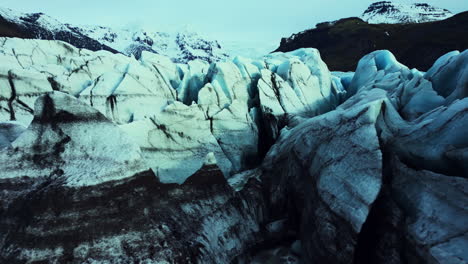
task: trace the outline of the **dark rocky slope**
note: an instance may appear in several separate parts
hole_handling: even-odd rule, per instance
[[[358,18],[352,18],[342,19],[335,22],[318,24],[316,28],[308,30],[295,34],[289,38],[283,38],[277,51],[287,52],[301,48],[310,47],[319,49],[323,59],[332,71],[354,71],[360,58],[373,51],[386,49],[391,51],[400,62],[410,67],[425,71],[429,69],[437,58],[452,50],[465,50],[468,46],[468,11],[445,20],[440,21],[416,24],[370,24]]]

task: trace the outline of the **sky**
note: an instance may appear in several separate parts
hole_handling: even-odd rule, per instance
[[[141,27],[148,30],[165,31],[173,31],[186,26],[211,38],[223,41],[279,42],[281,38],[315,26],[318,22],[330,21],[346,17],[359,16],[369,5],[378,0],[241,0],[125,0],[77,0],[73,1],[55,0],[0,0],[0,6],[24,12],[43,12],[63,22],[79,25],[99,25],[115,27]],[[468,0],[397,0],[393,2],[406,3],[425,2],[457,13],[468,10]]]

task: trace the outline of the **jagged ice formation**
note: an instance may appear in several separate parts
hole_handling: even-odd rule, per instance
[[[331,73],[315,49],[302,49],[287,53],[274,53],[257,60],[241,58],[209,64],[201,61],[175,65],[169,58],[143,51],[139,59],[102,51],[94,52],[76,48],[62,42],[0,38],[0,173],[1,197],[0,260],[21,263],[36,261],[84,263],[102,262],[187,263],[218,263],[258,261],[262,259],[278,261],[287,257],[309,263],[465,263],[468,259],[466,254],[468,217],[467,189],[468,161],[468,51],[452,52],[440,58],[427,73],[401,65],[389,51],[376,51],[361,59],[355,73]]]

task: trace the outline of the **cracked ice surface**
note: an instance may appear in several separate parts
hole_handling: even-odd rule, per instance
[[[185,64],[175,64],[167,57],[143,51],[140,60],[104,51],[93,52],[77,48],[59,41],[28,40],[9,38],[0,38],[0,58],[4,63],[0,67],[0,85],[7,88],[0,91],[0,121],[16,121],[26,126],[32,121],[34,101],[41,95],[55,91],[65,92],[78,98],[94,108],[127,131],[140,146],[147,161],[164,182],[182,182],[199,168],[208,153],[213,152],[226,177],[238,172],[249,169],[258,164],[259,138],[265,132],[264,128],[266,118],[271,121],[266,122],[268,129],[277,134],[285,124],[280,121],[285,116],[312,116],[334,109],[338,103],[337,89],[344,93],[344,88],[333,85],[332,76],[315,49],[303,49],[289,53],[277,53],[255,60],[239,57],[232,60],[209,64],[198,59]],[[284,104],[288,107],[270,114],[269,109],[275,109]],[[278,83],[271,84],[272,74]]]

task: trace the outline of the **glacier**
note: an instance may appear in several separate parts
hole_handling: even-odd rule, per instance
[[[198,169],[207,153],[214,152],[221,168],[226,177],[259,164],[260,134],[269,129],[273,141],[283,125],[281,119],[288,115],[311,116],[328,111],[338,104],[331,88],[331,74],[315,50],[298,51],[287,56],[282,54],[272,55],[265,61],[251,61],[239,57],[234,60],[209,64],[200,60],[190,61],[186,68],[160,56],[144,51],[140,60],[104,51],[93,52],[75,48],[63,42],[11,39],[4,38],[2,60],[9,63],[5,65],[2,82],[8,88],[2,97],[9,99],[0,102],[2,106],[0,114],[5,120],[15,120],[26,126],[33,120],[34,100],[44,93],[59,91],[75,96],[99,111],[112,121],[119,125],[137,140],[144,154],[154,160],[166,159],[165,163],[160,161],[151,168],[160,175],[163,182],[176,182],[181,183]],[[275,78],[280,82],[287,80],[284,85],[271,84],[272,76],[283,75]],[[166,175],[179,175],[179,179],[165,179]],[[179,168],[182,160],[185,165],[182,172]],[[277,63],[276,74],[272,63]],[[277,85],[280,95],[275,96]],[[194,162],[189,167],[187,161]]]
[[[285,53],[273,53],[260,58],[234,58],[211,63],[196,59],[185,64],[173,62],[170,58],[144,50],[138,58],[108,52],[79,49],[60,41],[0,38],[0,214],[0,261],[23,263],[38,261],[84,263],[102,262],[121,263],[254,263],[266,259],[278,261],[288,258],[309,263],[462,263],[468,260],[464,250],[467,244],[468,112],[468,51],[453,51],[442,57],[425,73],[399,63],[390,50],[375,51],[362,58],[354,72],[330,72],[317,49],[307,48]]]

